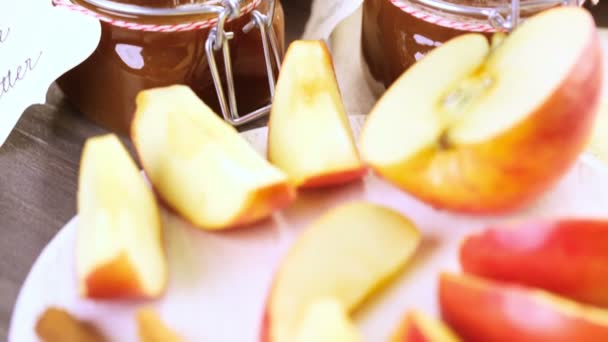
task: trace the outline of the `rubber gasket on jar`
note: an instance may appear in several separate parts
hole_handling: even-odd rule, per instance
[[[430,13],[427,11],[422,10],[402,0],[390,0],[393,5],[405,12],[417,18],[433,24],[462,31],[475,32],[497,32],[496,28],[489,24],[475,23],[465,22],[447,19],[444,17]]]
[[[199,21],[177,24],[158,25],[154,24],[144,24],[117,19],[109,17],[94,11],[68,0],[53,0],[54,6],[62,7],[87,15],[91,16],[99,20],[121,28],[138,31],[157,32],[180,32],[210,28],[216,25],[218,21],[218,17],[210,19]],[[245,15],[251,12],[261,4],[262,0],[253,0],[248,4],[241,8],[241,15]]]

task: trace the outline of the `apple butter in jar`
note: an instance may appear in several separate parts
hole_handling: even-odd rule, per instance
[[[363,57],[367,65],[371,81],[382,88],[390,85],[407,69],[431,50],[452,38],[465,33],[481,33],[490,38],[494,32],[508,32],[522,20],[541,11],[560,5],[582,5],[585,0],[523,0],[519,1],[501,0],[365,0],[363,6],[362,39],[362,49]]]
[[[135,107],[135,97],[141,90],[177,84],[189,85],[205,103],[231,123],[237,125],[251,121],[268,113],[274,90],[274,85],[284,48],[284,14],[279,0],[54,0],[55,4],[72,7],[100,19],[102,30],[101,39],[95,52],[85,61],[61,77],[57,82],[70,104],[100,125],[120,134],[128,134]]]

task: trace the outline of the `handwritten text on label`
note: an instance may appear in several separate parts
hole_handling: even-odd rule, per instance
[[[10,33],[10,27],[6,28],[0,28],[0,43],[4,43],[7,40]]]
[[[0,99],[12,89],[16,87],[18,83],[26,78],[29,72],[34,70],[38,64],[42,55],[42,51],[40,51],[36,57],[32,58],[28,58],[21,64],[3,74],[2,78],[0,80]]]
[[[54,5],[52,0],[0,0],[0,149],[14,127],[22,113],[32,104],[45,102],[49,86],[61,75],[86,59],[97,47],[101,34],[101,25],[97,19]],[[28,342],[32,338],[25,338]]]

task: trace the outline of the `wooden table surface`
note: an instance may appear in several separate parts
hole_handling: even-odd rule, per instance
[[[63,102],[61,92],[55,87],[51,87],[47,99],[47,104],[33,106],[26,111],[0,152],[0,340],[6,340],[8,326],[16,297],[29,269],[42,249],[57,232],[75,213],[77,174],[81,150],[85,139],[105,132],[71,109]],[[310,10],[310,0],[283,0],[288,24],[287,31],[288,40],[293,40],[301,34]],[[599,5],[594,10],[599,25],[608,27],[608,3]]]

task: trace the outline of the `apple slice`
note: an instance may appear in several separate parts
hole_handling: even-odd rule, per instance
[[[482,233],[470,236],[464,240],[460,252],[460,261],[464,271],[495,280],[513,282],[545,289],[573,299],[595,305],[608,307],[608,221],[574,219],[557,221],[536,221],[508,227],[492,227]]]
[[[420,312],[414,311],[407,314],[405,318],[393,335],[391,339],[392,342],[457,342],[461,340],[442,322]]]
[[[294,341],[299,342],[357,342],[362,340],[354,324],[349,317],[344,307],[335,299],[325,298],[317,301],[310,305],[300,325]]]
[[[439,289],[439,299],[442,317],[465,341],[550,341],[554,342],[593,341],[608,341],[608,311],[576,303],[541,290],[512,285],[497,283],[472,276],[444,274],[440,276]]]
[[[370,113],[361,135],[361,153],[363,158],[380,175],[397,186],[435,207],[470,213],[495,213],[509,211],[527,205],[553,186],[571,166],[585,146],[590,135],[600,99],[602,84],[602,53],[593,18],[583,8],[561,7],[545,11],[529,19],[491,49],[485,36],[467,33],[434,50],[402,75],[387,91]]]
[[[90,322],[82,321],[72,316],[68,311],[58,308],[52,307],[47,309],[41,314],[36,323],[35,328],[36,333],[40,341],[47,342],[105,342],[109,340]]]
[[[267,162],[240,136],[234,128],[220,118],[196,96],[192,90],[185,86],[173,86],[142,91],[136,98],[137,108],[132,126],[132,138],[145,171],[159,196],[170,207],[194,225],[204,229],[213,230],[224,229],[247,224],[266,218],[275,210],[286,206],[295,199],[295,191],[290,185],[285,174]]]
[[[298,187],[317,187],[345,183],[362,177],[366,172],[358,153],[335,75],[331,57],[323,41],[295,41],[290,45],[283,63],[276,90],[269,122],[268,157],[271,162],[287,173],[291,181]]]
[[[139,339],[140,342],[181,342],[185,340],[166,325],[154,310],[149,308],[145,308],[137,311],[136,317]]]
[[[262,340],[275,342],[292,341],[299,324],[311,304],[323,298],[334,298],[348,311],[353,310],[379,286],[404,266],[414,253],[421,239],[419,232],[410,221],[393,210],[368,203],[349,203],[333,209],[314,222],[302,235],[288,253],[279,268],[269,295],[262,331]]]
[[[153,193],[146,184],[137,167],[124,147],[115,135],[107,135],[88,139],[85,144],[81,160],[78,193],[78,228],[76,250],[76,266],[79,289],[82,296],[92,298],[147,298],[159,296],[166,287],[168,270],[162,243],[162,230],[159,210]]]

